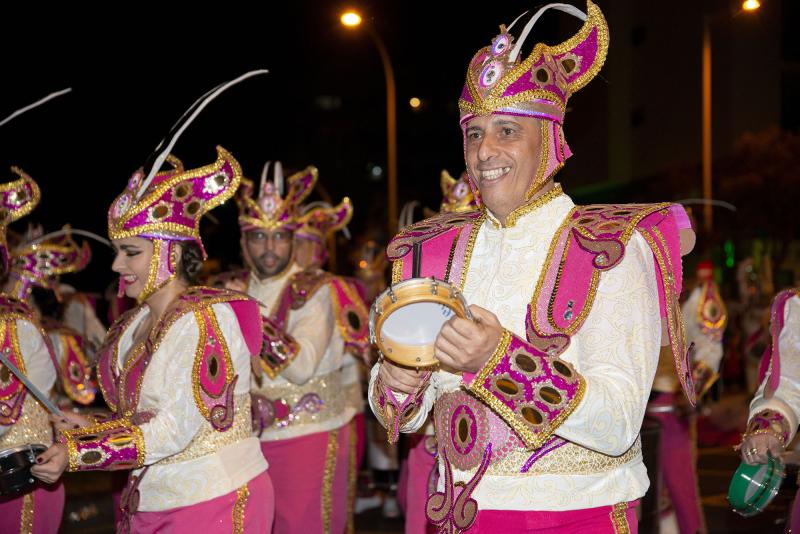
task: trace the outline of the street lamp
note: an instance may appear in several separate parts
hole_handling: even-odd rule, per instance
[[[711,67],[712,63],[711,42],[710,15],[705,15],[703,19],[702,75],[702,161],[703,195],[705,202],[703,208],[704,229],[710,235],[713,229],[712,194],[712,121],[711,106],[712,102],[711,85]],[[742,5],[743,10],[750,12],[757,10],[761,3],[757,0],[745,0]]]
[[[396,115],[396,90],[394,74],[389,55],[384,43],[371,25],[366,23],[365,29],[375,45],[380,55],[384,72],[386,88],[387,142],[387,163],[388,211],[387,226],[390,236],[395,233],[397,222],[397,138]],[[352,29],[359,27],[363,19],[356,11],[347,11],[341,15],[340,20],[345,27]]]
[[[761,3],[757,0],[745,0],[742,5],[742,8],[746,11],[752,11],[756,10],[760,7]]]

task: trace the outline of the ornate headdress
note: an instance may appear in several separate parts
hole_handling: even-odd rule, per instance
[[[22,244],[13,251],[9,276],[14,279],[16,285],[15,296],[23,300],[27,299],[33,286],[37,286],[54,291],[59,298],[58,285],[58,276],[79,271],[87,266],[91,258],[91,250],[86,240],[79,246],[72,236],[70,226],[65,226],[64,230],[35,239]]]
[[[609,44],[609,34],[607,24],[600,9],[591,1],[587,0],[587,14],[568,4],[549,4],[539,9],[530,19],[516,40],[510,32],[520,17],[507,28],[503,25],[491,44],[478,52],[469,63],[465,84],[459,102],[461,128],[475,116],[493,114],[517,115],[542,119],[542,155],[538,172],[528,193],[529,198],[552,176],[561,168],[571,152],[564,138],[562,127],[568,99],[596,76],[605,61]],[[521,48],[537,20],[547,9],[556,9],[570,14],[586,22],[574,36],[558,45],[536,44],[528,57],[521,60]]]
[[[479,209],[481,204],[479,194],[470,187],[468,177],[466,171],[457,179],[453,178],[445,169],[441,173],[441,178],[440,183],[443,197],[440,209],[440,212],[464,212]]]
[[[2,268],[2,274],[8,272],[10,258],[7,241],[7,225],[31,212],[39,202],[41,197],[40,189],[33,179],[18,168],[12,166],[11,171],[18,175],[18,179],[0,185],[0,260]]]
[[[273,178],[269,179],[268,175],[272,162],[267,162],[262,173],[260,186],[257,197],[254,197],[254,184],[249,180],[243,178],[242,185],[236,198],[240,210],[239,223],[242,232],[258,229],[272,230],[282,228],[292,231],[297,230],[302,224],[299,219],[301,214],[299,208],[301,202],[309,195],[317,181],[318,172],[315,167],[310,166],[285,180],[288,190],[284,196],[284,182],[281,164],[277,161],[273,167]]]
[[[40,189],[34,180],[17,167],[11,167],[11,171],[20,177],[16,180],[0,185],[0,266],[2,270],[1,275],[8,271],[10,261],[6,234],[8,225],[31,212],[39,203],[41,196]],[[1,121],[0,126],[3,126],[20,115],[40,106],[52,99],[71,92],[71,87],[50,94],[39,100],[15,111]]]
[[[321,201],[312,203],[301,208],[302,215],[298,219],[301,225],[295,232],[295,238],[312,242],[314,245],[312,262],[317,265],[323,265],[328,259],[327,241],[329,237],[341,229],[349,240],[350,234],[346,227],[352,216],[353,208],[350,199],[346,197],[336,206],[332,206],[326,202]]]
[[[199,231],[199,222],[203,215],[233,196],[242,178],[239,163],[223,148],[217,146],[217,159],[213,164],[186,171],[180,161],[169,154],[180,136],[207,104],[228,88],[254,75],[265,74],[265,69],[249,72],[206,93],[183,115],[153,153],[144,167],[134,172],[126,188],[113,202],[108,213],[108,229],[111,240],[135,236],[151,239],[154,247],[147,280],[137,299],[140,303],[177,276],[178,261],[176,243],[190,241],[197,243],[206,257]],[[161,171],[164,161],[171,163],[172,169]],[[124,280],[120,277],[120,293],[124,292]]]

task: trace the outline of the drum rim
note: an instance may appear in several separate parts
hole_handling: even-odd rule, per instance
[[[730,500],[731,490],[729,490],[727,499],[732,507],[733,511],[745,517],[750,517],[764,511],[779,492],[782,484],[783,475],[775,475],[779,465],[781,465],[778,460],[770,456],[767,464],[760,464],[766,466],[768,472],[764,478],[765,481],[774,479],[778,480],[771,486],[767,483],[763,483],[758,490],[749,501],[745,501],[743,495],[741,499],[742,506],[738,506]],[[739,478],[744,479],[745,474],[739,471],[755,466],[742,462],[734,474],[734,479]],[[757,503],[762,502],[766,494],[770,494],[759,508]]]
[[[453,296],[454,300],[460,303],[464,311],[468,309],[468,305],[459,288],[449,282],[433,277],[420,277],[407,279],[391,285],[378,295],[370,308],[369,319],[370,339],[378,348],[380,353],[386,358],[400,365],[416,368],[435,367],[439,362],[435,358],[431,361],[409,362],[396,359],[390,352],[388,356],[383,343],[379,338],[378,332],[390,314],[409,305],[420,302],[431,302],[447,305],[443,300],[415,298],[403,303],[393,302],[388,308],[392,309],[388,314],[382,304],[386,299],[390,299],[390,291],[396,293],[398,289],[403,290],[410,286],[414,287],[435,284],[437,288],[437,297],[440,290],[444,289]],[[458,316],[463,316],[456,307],[448,306]],[[432,344],[427,345],[418,345],[422,349],[427,346],[429,352]],[[381,306],[381,314],[377,313],[377,306]],[[407,344],[395,343],[401,345]]]
[[[19,452],[23,452],[31,450],[35,447],[42,447],[42,452],[46,451],[48,447],[43,444],[37,443],[31,443],[9,448],[0,450],[0,458],[4,458],[11,455]]]

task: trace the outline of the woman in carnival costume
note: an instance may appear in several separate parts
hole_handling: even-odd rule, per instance
[[[258,440],[252,436],[249,396],[251,357],[259,351],[261,339],[260,318],[257,302],[237,292],[191,285],[206,255],[198,230],[201,216],[233,196],[241,180],[241,167],[229,153],[218,146],[216,162],[197,169],[185,170],[180,162],[168,156],[178,137],[209,101],[229,87],[249,77],[266,71],[253,71],[210,91],[187,111],[147,165],[133,174],[124,192],[112,203],[108,216],[109,235],[117,253],[111,269],[120,275],[120,289],[140,304],[125,314],[112,326],[98,354],[98,382],[114,415],[106,422],[75,420],[79,428],[62,428],[57,443],[40,456],[33,472],[44,481],[55,481],[64,470],[132,470],[122,498],[119,532],[269,532],[272,521],[272,487]],[[160,171],[164,161],[172,163],[172,169]]]

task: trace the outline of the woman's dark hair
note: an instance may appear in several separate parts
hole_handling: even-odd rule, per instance
[[[193,241],[183,241],[181,249],[182,251],[177,270],[180,277],[191,285],[195,285],[197,276],[202,269],[203,261],[202,251],[199,245]]]

